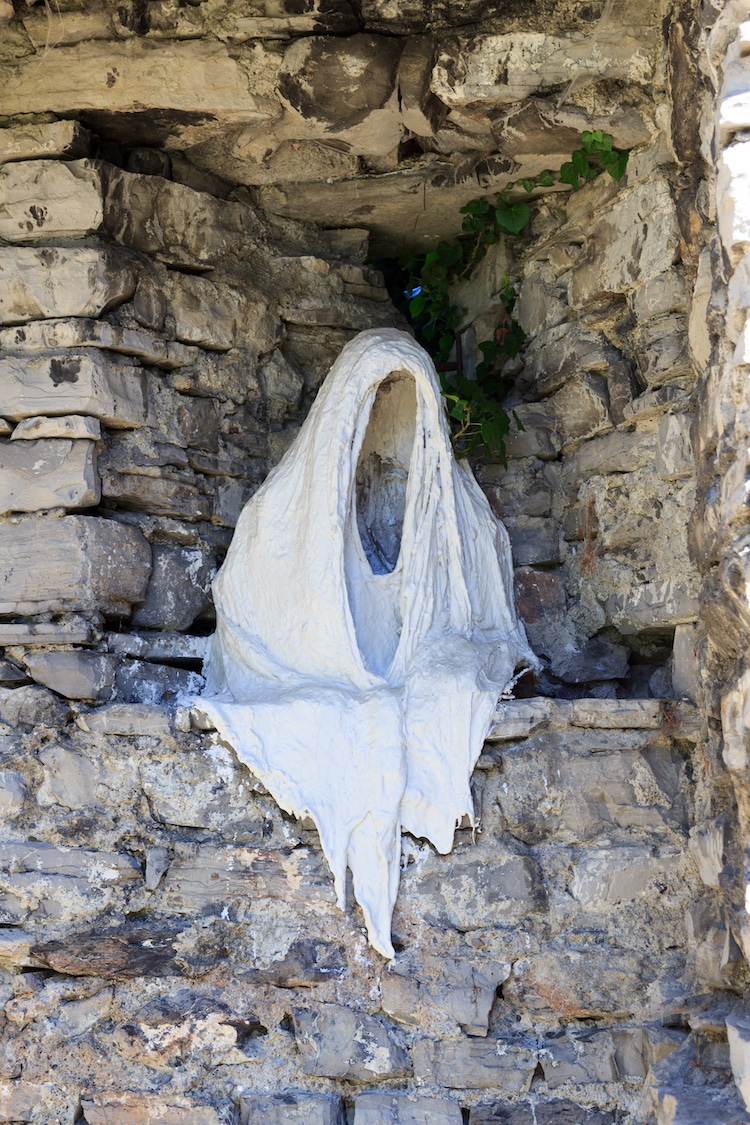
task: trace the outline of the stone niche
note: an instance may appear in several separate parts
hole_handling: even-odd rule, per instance
[[[632,0],[627,4],[531,0],[310,0],[0,3],[0,1081],[0,1121],[61,1125],[462,1125],[698,1125],[747,1121],[747,770],[750,676],[747,664],[748,170],[750,11],[746,0]],[[525,236],[497,246],[454,296],[466,311],[459,342],[468,371],[500,321],[506,273],[518,284],[516,314],[528,340],[513,369],[508,465],[480,460],[474,472],[511,538],[517,607],[543,670],[500,705],[472,781],[478,830],[461,825],[449,856],[404,835],[390,963],[366,944],[362,914],[349,890],[342,912],[312,823],[289,816],[185,702],[197,692],[214,618],[210,589],[242,507],[290,445],[340,348],[362,329],[405,326],[383,282],[393,258],[457,235],[465,202],[565,161],[584,129],[602,129],[631,154],[624,178],[538,192]]]

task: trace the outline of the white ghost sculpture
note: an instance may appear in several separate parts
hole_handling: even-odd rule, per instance
[[[384,957],[392,958],[391,920],[399,885],[401,830],[429,840],[443,855],[451,850],[456,826],[466,814],[474,823],[470,779],[500,695],[512,685],[518,665],[537,665],[514,610],[508,535],[491,511],[466,462],[454,460],[437,375],[429,356],[404,332],[386,329],[363,332],[346,345],[330,372],[295,442],[242,512],[228,555],[213,585],[218,624],[206,668],[207,686],[197,705],[285,811],[314,820],[333,875],[339,906],[344,908],[346,867],[352,870],[354,895],[362,907],[370,942]]]

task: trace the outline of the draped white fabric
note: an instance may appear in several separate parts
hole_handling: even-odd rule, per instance
[[[398,891],[401,829],[427,839],[442,853],[451,851],[455,827],[465,815],[473,818],[470,778],[500,694],[510,686],[518,664],[536,664],[513,606],[508,535],[493,515],[466,462],[454,461],[435,368],[426,353],[405,333],[388,329],[363,332],[346,346],[330,372],[297,439],[242,512],[228,556],[214,584],[217,628],[206,670],[206,694],[196,703],[285,811],[315,820],[343,909],[347,865],[373,947],[392,958],[391,918]],[[380,447],[372,408],[380,387],[386,418]],[[368,541],[367,520],[385,545],[379,555]],[[375,469],[373,489],[363,493],[368,464]],[[371,457],[362,471],[362,455],[372,446]]]

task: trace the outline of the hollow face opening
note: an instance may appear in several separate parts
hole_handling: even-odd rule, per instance
[[[376,394],[357,463],[356,476],[356,511],[357,525],[364,552],[374,574],[388,574],[394,570],[399,556],[404,517],[408,476],[413,451],[416,423],[416,387],[414,379],[405,373],[394,372],[381,383]]]

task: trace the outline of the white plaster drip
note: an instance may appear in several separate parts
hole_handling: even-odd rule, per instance
[[[429,840],[442,854],[452,850],[455,827],[465,815],[475,823],[469,781],[501,693],[510,686],[518,663],[536,664],[513,606],[509,541],[465,462],[454,461],[435,368],[426,353],[405,333],[389,329],[363,332],[346,346],[329,374],[296,441],[243,511],[227,558],[213,585],[218,625],[206,667],[207,687],[198,705],[285,811],[314,820],[334,879],[339,905],[344,909],[346,867],[352,870],[355,897],[362,907],[370,943],[386,957],[394,957],[389,930],[399,882],[401,830]]]

